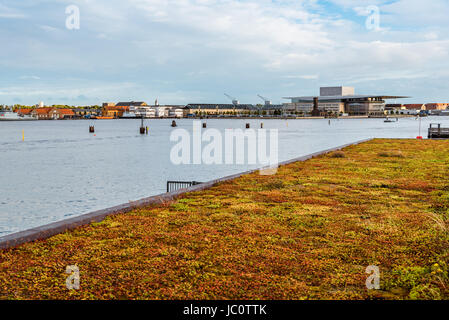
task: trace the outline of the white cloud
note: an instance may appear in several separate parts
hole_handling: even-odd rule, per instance
[[[20,76],[19,79],[26,80],[40,80],[41,78],[37,76],[33,75],[23,75],[25,76]]]
[[[17,19],[21,19],[26,17],[26,15],[14,9],[1,4],[0,5],[0,18]]]
[[[36,17],[38,28],[31,34],[28,28],[16,33],[4,31],[4,40],[10,44],[7,51],[0,52],[0,67],[38,74],[49,73],[64,74],[85,79],[88,84],[80,95],[102,97],[111,92],[100,82],[113,83],[133,82],[138,84],[129,91],[154,100],[155,96],[176,98],[176,94],[193,100],[204,97],[224,99],[221,91],[228,90],[237,95],[253,99],[254,92],[264,92],[269,96],[285,96],[296,85],[299,90],[309,90],[308,84],[315,87],[317,82],[346,81],[363,85],[370,79],[386,91],[390,90],[392,81],[418,81],[424,77],[447,76],[444,71],[449,68],[449,46],[446,23],[440,19],[449,10],[447,1],[435,0],[430,3],[413,0],[386,1],[378,0],[331,0],[344,9],[340,12],[332,12],[321,2],[310,0],[289,1],[253,0],[98,0],[94,1],[80,0],[81,29],[77,32],[65,30],[63,5]],[[369,5],[378,5],[381,10],[381,32],[371,32],[365,28],[362,17]],[[95,85],[104,90],[103,94],[88,89]],[[48,82],[49,89],[55,84]]]

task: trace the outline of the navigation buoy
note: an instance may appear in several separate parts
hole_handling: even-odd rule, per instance
[[[250,124],[248,123],[246,123],[246,129],[249,129],[250,128]]]
[[[177,124],[175,120],[173,120],[171,126],[173,127],[177,127]]]
[[[24,130],[22,130],[22,141],[24,141]]]

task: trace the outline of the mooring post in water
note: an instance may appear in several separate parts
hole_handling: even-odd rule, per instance
[[[262,130],[264,126],[263,121],[260,125],[260,126]]]
[[[146,128],[144,126],[144,119],[143,114],[141,118],[140,134],[145,134],[146,132]]]
[[[177,124],[175,120],[173,120],[171,126],[173,127],[177,127]]]
[[[207,126],[206,122],[203,122],[202,126],[203,128],[207,128]]]
[[[248,123],[246,123],[246,129],[249,129],[250,128],[250,124]]]
[[[146,128],[146,134],[148,134],[149,130],[147,125]]]

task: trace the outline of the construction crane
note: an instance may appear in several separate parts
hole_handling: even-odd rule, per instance
[[[224,95],[229,98],[232,102],[233,105],[236,106],[240,104],[238,100],[236,98],[229,95],[225,93]]]
[[[270,99],[264,97],[260,95],[257,96],[262,99],[264,102],[265,106],[271,106],[272,104],[271,100],[268,100]]]

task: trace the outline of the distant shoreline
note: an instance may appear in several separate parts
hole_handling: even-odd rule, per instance
[[[331,120],[346,119],[375,119],[396,118],[415,118],[416,115],[390,115],[386,116],[355,116],[333,117],[310,117],[312,116],[304,117],[272,117],[268,116],[260,117],[204,117],[190,117],[182,118],[168,117],[164,117],[144,118],[144,120],[168,120],[166,119],[175,120],[189,119],[192,120],[254,120],[302,120],[325,119]],[[135,117],[121,117],[123,118],[111,119],[78,119],[81,120],[141,120],[141,118]],[[77,118],[73,120],[78,120]]]

